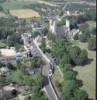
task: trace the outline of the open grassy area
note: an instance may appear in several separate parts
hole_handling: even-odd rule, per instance
[[[5,48],[6,46],[6,44],[0,41],[0,48]]]
[[[15,0],[17,1],[13,1],[2,3],[0,4],[4,9],[5,10],[10,10],[13,9],[11,10],[16,9],[20,9],[24,8],[25,5],[34,4],[32,3],[37,3],[37,0]]]
[[[90,28],[91,29],[95,27],[96,27],[96,21],[87,21],[86,24],[87,22]]]
[[[40,17],[39,13],[31,9],[19,9],[17,10],[10,10],[10,14],[13,16],[15,16],[19,18],[27,18],[36,17]]]
[[[87,49],[88,53],[89,60],[90,58],[92,60],[90,64],[83,66],[78,66],[73,69],[78,72],[78,74],[77,78],[81,80],[82,80],[83,84],[83,86],[81,88],[84,90],[86,90],[89,96],[89,98],[94,99],[92,100],[97,100],[95,99],[96,89],[96,85],[95,87],[96,83],[96,52],[94,51],[89,51],[88,48],[88,44],[86,43],[81,43],[78,41],[76,41],[75,44],[76,45],[80,47],[82,49]]]

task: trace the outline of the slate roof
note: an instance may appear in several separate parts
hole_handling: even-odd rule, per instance
[[[65,25],[64,26],[60,26],[59,28],[59,25],[56,29],[56,35],[61,36],[59,37],[63,36],[64,36],[64,35],[67,31],[67,29]]]

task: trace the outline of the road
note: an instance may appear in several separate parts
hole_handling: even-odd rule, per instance
[[[77,1],[74,2],[73,0],[71,3],[84,4],[86,4],[92,6],[96,6],[96,2],[92,2],[84,1],[77,2]]]
[[[67,2],[62,9],[63,10],[65,10],[69,3],[70,5],[70,2]]]
[[[54,7],[58,7],[58,5],[54,4],[51,3],[46,1],[41,0],[37,3],[43,4],[47,4],[46,5]]]
[[[50,100],[58,100],[58,98],[55,92],[49,79],[49,71],[50,61],[47,57],[39,47],[37,42],[35,41],[37,40],[33,40],[34,43],[37,49],[40,53],[40,54],[44,60],[46,64],[47,65],[43,66],[43,70],[44,82],[44,88],[49,99]]]

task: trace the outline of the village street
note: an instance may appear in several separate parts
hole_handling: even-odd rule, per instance
[[[39,47],[37,42],[35,41],[37,40],[33,40],[34,43],[37,49],[44,60],[46,64],[47,65],[43,67],[43,71],[44,81],[44,88],[47,95],[49,99],[50,100],[58,100],[58,98],[55,92],[49,79],[49,75],[50,65],[51,62],[50,61],[47,57]]]

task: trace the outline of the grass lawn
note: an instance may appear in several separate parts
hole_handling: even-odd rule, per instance
[[[95,99],[96,89],[96,85],[95,87],[96,83],[95,85],[96,79],[96,52],[94,51],[89,51],[88,48],[88,44],[86,43],[81,43],[78,41],[76,41],[75,44],[76,45],[80,47],[82,49],[87,49],[88,53],[88,57],[91,59],[93,59],[93,61],[91,61],[91,63],[87,65],[83,66],[78,66],[73,69],[78,72],[78,74],[77,78],[81,80],[82,80],[83,84],[83,86],[81,88],[84,90],[86,90],[89,96],[89,98],[94,99],[92,100],[97,100]]]
[[[0,41],[0,48],[5,48],[6,46],[6,44]]]
[[[87,22],[90,28],[91,29],[95,27],[96,27],[96,21],[87,21],[86,24]]]

